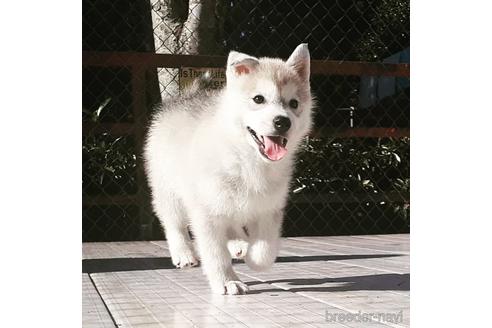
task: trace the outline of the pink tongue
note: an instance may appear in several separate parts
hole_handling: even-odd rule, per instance
[[[267,136],[264,136],[263,140],[265,147],[265,151],[264,151],[268,158],[273,161],[277,161],[283,158],[287,152],[287,149],[278,143],[274,142],[280,139],[276,138],[272,140],[272,138]]]

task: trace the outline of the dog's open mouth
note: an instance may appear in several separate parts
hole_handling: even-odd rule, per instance
[[[286,146],[288,141],[287,138],[280,136],[266,136],[258,135],[254,130],[249,127],[247,128],[253,139],[257,144],[259,148],[259,152],[266,158],[272,161],[277,161],[282,159],[286,155],[287,151]]]

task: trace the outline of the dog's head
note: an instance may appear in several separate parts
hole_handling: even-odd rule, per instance
[[[274,58],[258,58],[234,51],[229,53],[226,72],[227,80],[226,90],[229,104],[234,104],[234,108],[228,109],[235,113],[236,120],[251,146],[258,150],[258,155],[268,162],[278,161],[285,157],[289,151],[295,151],[302,137],[308,133],[311,126],[311,114],[312,100],[309,81],[310,73],[310,58],[307,44],[301,44],[296,48],[287,61]]]

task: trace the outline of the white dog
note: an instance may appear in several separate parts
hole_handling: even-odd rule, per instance
[[[257,58],[233,51],[229,53],[226,70],[227,84],[222,90],[212,91],[194,87],[182,96],[165,102],[152,120],[144,151],[146,170],[151,188],[154,209],[164,227],[173,263],[180,268],[198,264],[197,257],[186,226],[191,225],[202,266],[213,292],[223,294],[243,294],[249,289],[237,276],[232,268],[231,257],[243,258],[248,266],[256,270],[264,270],[272,265],[278,253],[282,222],[297,148],[303,137],[309,132],[312,122],[312,98],[310,90],[310,59],[307,44],[300,44],[286,61],[273,58]]]

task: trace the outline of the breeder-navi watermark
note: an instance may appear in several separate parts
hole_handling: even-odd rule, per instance
[[[362,312],[360,309],[357,313],[335,312],[330,312],[329,310],[325,310],[325,320],[328,322],[336,322],[340,323],[347,322],[366,322],[377,321],[375,322],[401,323],[403,320],[403,315],[402,310],[396,313],[386,312]]]

